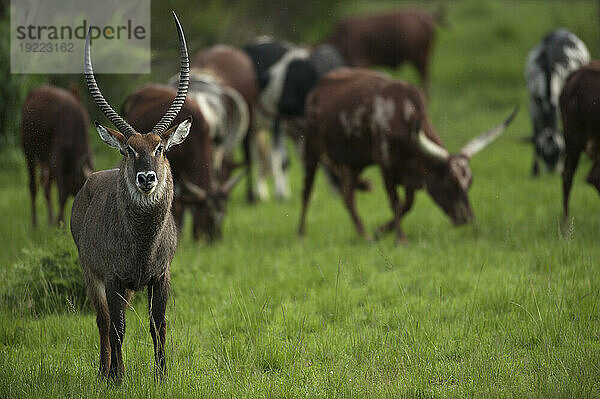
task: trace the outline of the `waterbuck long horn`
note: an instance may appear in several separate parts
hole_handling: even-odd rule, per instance
[[[95,79],[91,61],[90,42],[90,34],[92,26],[89,27],[86,38],[84,52],[84,72],[88,88],[92,96],[102,112],[125,137],[129,137],[136,132],[123,118],[118,115],[105,99],[100,90]]]
[[[495,127],[479,135],[467,143],[460,151],[461,154],[468,158],[470,158],[484,148],[501,135],[506,128],[512,121],[516,115],[519,109],[519,106],[516,106],[512,112],[502,123]]]
[[[438,144],[433,141],[426,136],[423,130],[419,130],[417,136],[417,140],[419,148],[426,154],[436,159],[441,161],[445,161],[450,158],[450,154],[445,148]]]
[[[166,113],[152,130],[152,133],[159,135],[163,133],[171,124],[181,109],[185,101],[189,84],[189,60],[186,42],[183,30],[179,21],[174,11],[172,12],[176,25],[179,39],[180,51],[180,70],[178,90],[175,98]]]
[[[193,194],[198,200],[205,200],[208,196],[207,191],[195,184],[188,180],[184,178],[182,180],[183,184],[189,192]]]

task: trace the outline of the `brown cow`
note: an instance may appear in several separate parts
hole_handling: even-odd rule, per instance
[[[49,222],[54,224],[54,215],[51,197],[51,185],[54,180],[57,184],[60,208],[57,221],[64,222],[64,206],[69,195],[76,195],[88,176],[93,170],[93,159],[90,147],[88,133],[89,120],[88,113],[75,93],[58,87],[42,86],[30,91],[23,105],[21,130],[23,148],[28,168],[32,215],[32,224],[36,227],[37,221],[35,198],[37,193],[36,166],[40,166],[42,183],[47,203]]]
[[[585,150],[592,161],[593,165],[585,181],[594,186],[600,193],[600,77],[600,61],[592,61],[591,63],[574,72],[568,77],[560,96],[560,106],[564,132],[565,146],[565,163],[562,175],[563,181],[563,208],[565,220],[568,216],[568,202],[574,174],[578,164],[581,153]]]
[[[444,148],[427,115],[424,99],[421,91],[408,83],[391,79],[381,74],[363,69],[341,68],[326,75],[309,95],[306,106],[307,124],[305,143],[305,166],[306,170],[303,195],[303,204],[299,228],[300,236],[304,233],[305,217],[317,165],[322,159],[341,171],[343,199],[361,236],[369,238],[356,211],[354,195],[360,173],[368,165],[377,164],[380,168],[394,216],[392,220],[377,229],[376,235],[393,230],[397,231],[397,241],[404,241],[405,237],[400,225],[400,219],[412,207],[415,191],[424,188],[456,225],[472,222],[473,216],[467,192],[472,180],[469,159],[498,136],[514,117],[516,110],[503,123],[469,142],[458,154],[452,155]],[[396,191],[396,185],[404,185],[407,199],[402,204]]]
[[[212,145],[208,132],[208,127],[203,116],[194,100],[188,96],[180,113],[172,122],[172,127],[182,122],[185,116],[193,116],[193,122],[185,146],[175,147],[168,155],[174,180],[175,194],[173,206],[176,221],[180,229],[182,228],[183,212],[185,208],[190,208],[193,218],[193,236],[196,241],[204,233],[209,241],[220,238],[222,234],[221,228],[227,200],[230,191],[239,178],[232,178],[220,185],[216,180],[212,165]],[[169,86],[159,85],[147,85],[130,95],[124,102],[122,113],[136,131],[148,131],[158,122],[158,118],[163,115],[175,97],[177,91]]]
[[[432,14],[417,10],[407,10],[389,13],[365,16],[351,17],[338,22],[333,31],[326,41],[337,47],[345,59],[348,65],[356,67],[366,67],[380,65],[395,68],[406,61],[412,63],[420,74],[422,84],[426,92],[430,91],[429,66],[435,35],[436,25],[442,22],[442,13]]]
[[[258,94],[258,89],[255,77],[254,67],[249,56],[242,51],[226,45],[216,45],[196,53],[192,61],[192,67],[215,75],[222,85],[233,90],[241,95],[245,101],[247,117],[247,128],[243,140],[244,153],[248,179],[247,184],[247,201],[254,201],[254,196],[252,185],[251,160],[250,142],[253,138],[254,124],[254,110]],[[230,170],[220,171],[225,177],[231,172]],[[193,81],[189,94],[194,95]],[[235,103],[235,95],[228,95],[233,98]],[[242,109],[237,112],[243,113]]]

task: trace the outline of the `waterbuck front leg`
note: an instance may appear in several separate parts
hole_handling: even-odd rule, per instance
[[[153,340],[155,359],[155,379],[164,379],[167,373],[166,369],[165,352],[166,330],[166,320],[165,315],[167,302],[169,293],[170,281],[170,275],[168,269],[163,276],[152,280],[148,286],[148,304],[150,320],[150,332]]]
[[[106,297],[109,311],[110,321],[110,330],[109,334],[110,348],[110,368],[108,372],[108,377],[113,379],[117,382],[121,381],[125,371],[122,354],[122,346],[124,338],[126,326],[125,317],[125,313],[129,300],[130,295],[124,287],[117,282],[112,281],[106,284]]]

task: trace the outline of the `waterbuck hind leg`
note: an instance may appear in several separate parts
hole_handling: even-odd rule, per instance
[[[157,279],[153,279],[148,286],[148,305],[150,320],[150,332],[153,340],[155,359],[155,379],[160,380],[164,379],[167,375],[165,355],[166,327],[166,320],[165,315],[169,292],[170,280],[168,269],[166,274]]]
[[[110,368],[108,373],[108,377],[116,381],[117,383],[121,381],[125,371],[122,354],[122,346],[126,328],[125,315],[125,311],[127,307],[130,295],[119,283],[111,282],[106,285],[106,295],[110,318],[109,337],[111,352]]]

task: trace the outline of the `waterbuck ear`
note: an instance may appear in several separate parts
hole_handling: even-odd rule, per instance
[[[169,129],[162,134],[162,138],[165,143],[165,151],[168,151],[170,148],[183,142],[188,135],[191,127],[192,121],[192,116],[190,116],[179,124]]]
[[[125,153],[124,148],[126,141],[127,141],[124,135],[118,131],[110,128],[105,127],[96,121],[95,124],[97,130],[101,138],[105,143],[111,147],[119,149],[120,153]]]

